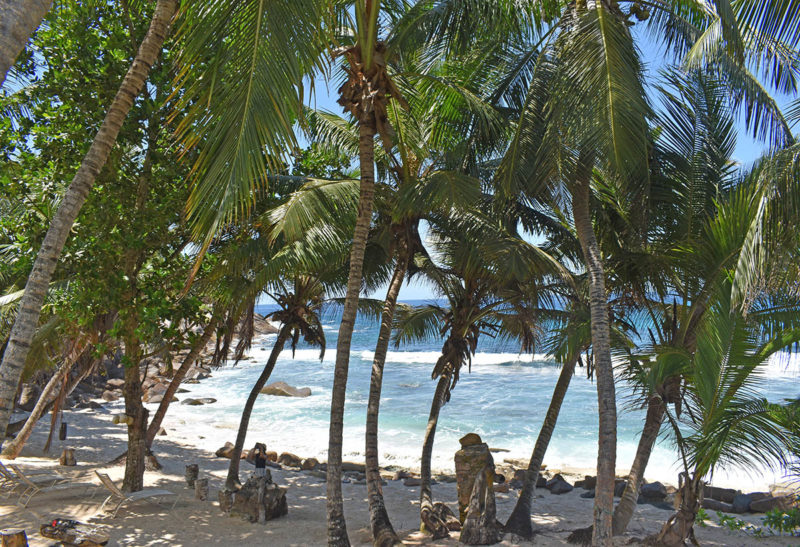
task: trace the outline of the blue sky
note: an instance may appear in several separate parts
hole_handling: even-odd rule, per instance
[[[634,31],[645,68],[646,81],[650,86],[657,81],[659,71],[673,60],[667,55],[665,46],[652,39],[648,32],[640,24]],[[748,134],[743,117],[739,116],[737,123],[738,136],[734,159],[745,166],[751,163],[763,155],[768,147],[764,144],[755,140]],[[338,114],[342,114],[342,109],[336,102],[336,94],[339,84],[335,81],[328,83],[322,78],[318,78],[315,82],[314,106],[319,109],[328,110]],[[432,299],[434,296],[429,286],[417,282],[404,285],[400,294],[400,300]],[[785,109],[793,99],[787,96],[775,95],[780,107]],[[386,291],[386,287],[381,287],[369,296],[377,298],[382,298]],[[650,97],[654,107],[658,108],[658,100],[654,91],[649,89]]]

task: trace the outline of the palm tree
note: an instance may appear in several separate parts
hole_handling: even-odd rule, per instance
[[[244,406],[235,444],[231,457],[226,484],[226,490],[233,491],[240,489],[239,474],[239,465],[241,453],[243,449],[251,414],[257,398],[271,375],[277,360],[286,342],[290,341],[293,353],[301,335],[307,344],[321,346],[320,359],[324,358],[325,338],[319,316],[324,300],[325,287],[316,277],[304,275],[299,275],[289,280],[289,285],[280,280],[274,284],[280,288],[280,292],[268,293],[275,301],[280,309],[266,316],[282,324],[264,369],[253,386]]]
[[[784,305],[775,306],[774,294],[759,300],[744,314],[732,298],[732,280],[728,278],[715,286],[715,294],[699,328],[697,348],[693,355],[675,356],[682,360],[688,377],[686,402],[689,410],[681,422],[667,410],[667,416],[680,451],[684,469],[680,477],[680,487],[677,496],[677,512],[671,516],[654,539],[660,545],[672,546],[683,545],[686,540],[694,541],[693,526],[700,504],[703,480],[716,469],[732,465],[759,468],[781,465],[794,446],[792,432],[776,419],[772,405],[757,396],[756,390],[761,378],[759,372],[773,354],[798,343],[800,332],[794,319],[787,323]],[[787,309],[796,310],[797,302],[792,298]],[[751,205],[739,203],[739,209],[747,209]]]
[[[0,87],[2,86],[11,67],[33,33],[42,21],[52,5],[52,0],[35,0],[31,1],[11,0],[0,0],[0,11],[3,15],[0,25]]]
[[[543,317],[549,317],[547,328],[548,334],[541,347],[562,366],[552,397],[533,450],[517,502],[505,525],[505,532],[528,539],[532,538],[531,511],[535,487],[548,446],[556,425],[561,407],[577,364],[585,366],[580,354],[586,353],[587,362],[590,372],[592,365],[589,350],[591,346],[591,322],[585,278],[563,286],[557,286],[547,289],[561,295],[555,301],[566,301],[563,310],[548,309],[539,311]],[[611,300],[609,306],[612,344],[617,351],[629,351],[633,344],[628,335],[635,328],[623,319],[626,310],[619,301]]]
[[[540,251],[492,226],[488,218],[466,216],[453,222],[433,225],[437,239],[435,246],[443,265],[439,268],[429,258],[422,269],[435,285],[436,289],[449,303],[446,307],[433,304],[418,307],[400,306],[396,314],[395,329],[395,344],[437,336],[445,337],[441,354],[434,367],[431,378],[438,379],[425,432],[421,461],[420,511],[421,529],[432,534],[435,539],[448,535],[447,526],[435,515],[431,489],[431,458],[440,409],[450,398],[451,391],[458,381],[461,368],[470,364],[481,335],[499,335],[520,341],[522,351],[532,351],[538,328],[536,315],[532,305],[536,298],[530,271],[558,271],[557,267]],[[508,259],[517,252],[517,264]]]
[[[677,56],[687,55],[687,64],[711,67],[733,92],[735,106],[748,110],[748,125],[754,133],[769,135],[778,141],[787,140],[788,127],[769,95],[747,68],[775,62],[765,75],[775,90],[789,84],[781,77],[790,66],[761,46],[775,36],[780,43],[795,47],[799,39],[794,31],[800,22],[785,3],[765,10],[760,2],[741,2],[734,10],[726,0],[712,6],[681,2],[661,2],[647,4],[652,13],[635,2],[580,1],[573,3],[532,3],[515,12],[502,0],[494,2],[445,2],[415,7],[416,15],[404,34],[441,44],[479,45],[482,29],[491,28],[501,40],[518,37],[521,25],[543,38],[531,48],[524,71],[531,81],[518,131],[507,156],[506,173],[519,173],[522,179],[541,177],[540,184],[512,184],[514,194],[526,186],[530,195],[539,196],[545,187],[563,203],[569,195],[576,228],[592,285],[594,350],[598,360],[598,400],[600,407],[600,443],[598,457],[598,484],[593,531],[595,544],[611,543],[615,444],[615,414],[613,379],[607,341],[608,329],[603,310],[606,298],[602,260],[590,222],[590,181],[593,168],[598,164],[607,171],[609,164],[634,198],[641,201],[646,194],[647,133],[645,119],[648,113],[636,51],[627,26],[648,18]],[[536,161],[520,161],[553,138],[553,146]],[[557,86],[541,84],[553,77],[552,71],[565,86],[554,93]],[[521,15],[518,22],[508,20],[508,14]],[[557,120],[548,130],[547,118]]]
[[[13,408],[13,400],[32,340],[35,334],[45,296],[60,255],[72,227],[100,171],[105,164],[123,123],[137,96],[143,87],[151,68],[160,54],[169,29],[170,22],[178,7],[178,0],[159,0],[153,13],[150,26],[94,140],[65,194],[51,223],[28,278],[9,340],[0,368],[0,431],[5,431]],[[34,2],[36,8],[41,9],[44,2]]]
[[[390,99],[401,99],[386,69],[386,45],[378,38],[382,4],[376,0],[356,0],[351,12],[336,2],[317,0],[269,4],[253,0],[235,5],[217,0],[210,6],[198,6],[187,20],[204,31],[189,37],[181,63],[187,67],[203,66],[200,71],[187,70],[182,76],[188,90],[182,102],[191,111],[182,130],[183,140],[190,146],[198,143],[198,129],[190,124],[199,122],[206,139],[197,172],[197,185],[187,208],[197,236],[203,240],[205,250],[218,230],[248,209],[252,202],[251,192],[263,183],[282,155],[281,146],[292,142],[291,123],[299,111],[298,104],[286,99],[295,97],[304,76],[324,63],[320,54],[328,47],[333,58],[345,57],[346,80],[339,91],[339,103],[352,115],[359,132],[360,195],[357,220],[353,234],[348,282],[337,347],[332,394],[327,484],[329,545],[349,545],[342,505],[341,482],[341,455],[344,408],[350,346],[362,277],[363,259],[371,220],[374,191],[374,137],[391,138],[386,112]],[[276,65],[270,60],[276,51],[283,52],[294,47],[297,61]],[[339,42],[341,30],[346,27],[353,31],[345,46]],[[263,40],[262,29],[266,29],[275,40]],[[272,155],[260,153],[266,142]],[[284,110],[263,107],[279,104]],[[313,23],[306,27],[293,20]]]

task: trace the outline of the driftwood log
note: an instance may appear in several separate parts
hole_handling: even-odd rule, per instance
[[[24,529],[14,529],[10,528],[6,529],[0,530],[0,545],[3,547],[27,547],[28,545],[27,537]]]

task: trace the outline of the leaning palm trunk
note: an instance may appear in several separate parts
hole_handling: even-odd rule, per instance
[[[49,10],[52,4],[52,0],[0,0],[0,87],[4,82],[8,72],[13,65],[17,57],[25,46],[29,38],[39,25]]]
[[[679,475],[679,487],[676,497],[677,512],[670,517],[658,534],[648,539],[651,544],[667,547],[673,547],[684,546],[686,541],[690,541],[695,545],[699,545],[694,535],[693,526],[702,501],[701,491],[703,486],[702,481],[695,475],[691,480],[686,472]]]
[[[505,531],[530,540],[533,536],[533,529],[531,525],[531,510],[535,486],[538,479],[541,466],[559,415],[560,410],[575,369],[577,359],[570,358],[563,366],[554,390],[551,401],[529,462],[520,496],[505,526]]]
[[[41,393],[35,406],[28,417],[24,425],[15,438],[4,447],[2,454],[5,458],[14,459],[18,457],[30,436],[37,422],[47,411],[54,399],[57,388],[63,384],[64,380],[69,373],[88,344],[88,338],[84,338],[75,342],[73,347],[57,370],[51,377]]]
[[[610,333],[604,268],[592,224],[590,208],[590,186],[591,166],[583,164],[585,171],[576,182],[572,197],[572,207],[575,226],[584,256],[590,285],[590,301],[592,344],[597,385],[599,423],[597,477],[595,495],[592,545],[612,545],[613,538],[612,529],[613,499],[616,457],[616,411],[614,378],[610,350]]]
[[[13,407],[13,399],[39,319],[42,305],[53,273],[72,226],[96,179],[107,159],[123,123],[136,97],[144,86],[151,67],[159,55],[168,32],[169,24],[178,6],[178,0],[158,0],[149,29],[142,42],[137,55],[127,73],[91,146],[67,190],[53,218],[30,273],[0,369],[0,432],[6,429]]]
[[[209,342],[216,329],[218,321],[216,318],[212,318],[206,326],[201,336],[195,343],[181,365],[175,373],[148,427],[146,438],[146,446],[148,450],[152,447],[152,443],[160,428],[169,406],[181,383],[201,352]]]
[[[425,434],[420,465],[421,482],[420,487],[420,530],[432,534],[434,539],[446,537],[449,533],[447,526],[434,513],[431,484],[431,465],[433,446],[440,410],[445,401],[447,390],[451,379],[450,374],[443,374],[439,379],[432,402]]]
[[[225,488],[229,491],[237,491],[241,486],[239,479],[239,467],[241,455],[246,437],[250,418],[255,402],[270,376],[287,339],[289,338],[291,329],[289,325],[284,324],[279,332],[264,369],[252,388],[244,407],[242,414],[235,444],[231,457]]]
[[[343,508],[341,480],[343,421],[351,341],[355,323],[362,278],[363,261],[371,221],[374,190],[374,138],[376,130],[374,121],[359,120],[360,192],[358,213],[351,250],[347,288],[338,337],[331,405],[327,470],[327,510],[328,542],[329,546],[350,546]]]
[[[386,509],[381,486],[378,455],[378,418],[384,367],[391,334],[393,318],[397,300],[407,270],[407,260],[402,251],[398,257],[392,278],[387,293],[382,313],[380,330],[373,361],[367,411],[365,453],[367,486],[373,544],[377,547],[388,547],[402,544],[392,526]]]
[[[639,491],[651,453],[657,439],[665,411],[663,401],[659,395],[654,394],[650,397],[644,425],[637,450],[627,481],[627,486],[613,513],[613,532],[615,536],[624,534],[631,519],[638,501]]]

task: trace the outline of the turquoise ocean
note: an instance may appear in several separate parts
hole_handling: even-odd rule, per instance
[[[492,447],[507,450],[496,454],[496,462],[508,458],[529,458],[561,368],[546,355],[520,355],[516,346],[485,337],[481,341],[470,372],[464,370],[448,404],[442,408],[434,449],[433,468],[441,472],[453,472],[453,454],[459,448],[458,439],[468,432],[476,432]],[[248,430],[247,446],[264,441],[270,449],[326,460],[330,401],[339,318],[332,315],[323,321],[328,349],[320,362],[319,349],[299,346],[293,357],[290,348],[283,351],[270,380],[312,389],[310,398],[259,397]],[[430,340],[397,348],[391,347],[387,359],[381,400],[379,446],[381,464],[417,468],[429,409],[435,386],[430,374],[441,348],[441,340]],[[186,397],[214,397],[218,402],[203,408],[203,436],[210,447],[234,440],[243,403],[266,361],[275,338],[272,334],[256,341],[246,361],[221,367],[200,383],[184,386],[190,390]],[[578,368],[569,388],[544,462],[551,468],[594,468],[597,456],[597,397],[595,384],[587,378],[585,369]],[[379,322],[359,316],[353,336],[344,424],[344,459],[363,462],[365,420],[372,360]],[[617,383],[618,413],[618,470],[630,468],[645,414],[637,405],[630,389],[621,378]],[[774,359],[763,372],[763,393],[771,402],[800,397],[800,358],[782,356]],[[677,483],[677,453],[668,436],[663,435],[652,456],[645,478]],[[733,469],[716,471],[714,484],[760,489],[783,478],[781,470],[765,470],[760,474]],[[174,404],[169,410],[177,419],[191,420],[195,408]],[[275,308],[259,305],[257,312],[265,314]]]

